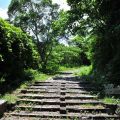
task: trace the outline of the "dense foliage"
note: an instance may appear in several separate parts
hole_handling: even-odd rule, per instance
[[[99,15],[102,20],[104,24],[103,24],[97,28],[97,38],[96,43],[94,46],[94,61],[95,67],[98,72],[101,72],[103,79],[109,82],[114,83],[117,85],[119,84],[120,85],[120,49],[120,36],[119,38],[120,30],[120,1],[109,0],[100,1],[100,0],[96,3],[99,5]]]
[[[60,59],[59,60],[59,64],[63,66],[70,67],[79,67],[77,66],[81,67],[79,66],[84,65],[90,64],[90,62],[87,58],[87,56],[85,56],[81,49],[82,48],[76,47],[78,46],[72,45],[66,46],[62,44],[61,44],[57,46],[56,46],[55,50],[53,51],[55,51],[58,56],[59,54]]]
[[[93,67],[89,70],[93,69],[92,75],[98,79],[101,83],[109,83],[120,84],[120,36],[119,38],[120,30],[120,2],[113,0],[66,0],[70,6],[72,8],[68,11],[58,10],[59,8],[57,4],[52,4],[52,0],[43,0],[39,1],[35,0],[12,0],[8,10],[9,18],[10,22],[16,26],[20,27],[25,32],[29,33],[34,41],[33,43],[30,37],[18,29],[1,20],[0,25],[1,40],[0,45],[0,65],[2,69],[0,73],[9,73],[15,69],[19,70],[23,70],[25,68],[34,67],[38,66],[38,61],[40,61],[39,67],[42,68],[42,72],[56,72],[60,65],[69,67],[85,65],[89,65],[92,63]],[[63,40],[69,40],[66,42],[68,46],[63,45],[58,42],[62,39]],[[35,43],[37,47],[38,53],[34,44]],[[14,66],[12,65],[14,61]],[[71,35],[71,39],[69,39]]]
[[[15,27],[11,25],[7,22],[3,20],[0,17],[0,77],[5,76],[12,76],[17,77],[21,75],[24,70],[24,69],[33,68],[37,68],[38,66],[39,61],[38,60],[39,57],[38,54],[36,47],[32,40],[30,36],[29,36],[20,29]]]
[[[70,6],[71,6],[71,10],[69,12],[70,16],[69,17],[70,24],[69,25],[71,28],[73,33],[75,34],[79,34],[79,35],[84,37],[88,35],[92,36],[91,37],[90,43],[92,43],[92,45],[90,49],[92,58],[93,68],[93,72],[95,76],[96,74],[97,79],[101,81],[103,83],[107,82],[108,83],[120,84],[120,48],[120,39],[119,35],[120,31],[120,5],[120,1],[110,0],[67,0]]]
[[[82,65],[86,65],[90,64],[90,62],[87,58],[87,56],[85,56],[80,48],[74,45],[67,46],[63,44],[58,44],[54,47],[53,48],[53,49],[49,58],[46,66],[46,70],[50,73],[50,72],[53,73],[57,72],[60,66],[61,68],[61,66],[68,67],[80,67]]]

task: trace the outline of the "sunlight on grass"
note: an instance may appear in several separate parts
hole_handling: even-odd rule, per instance
[[[60,66],[59,69],[59,71],[74,71],[72,72],[79,70],[81,68],[79,67],[70,67]]]
[[[36,81],[44,81],[48,79],[48,78],[52,76],[53,75],[48,75],[41,73],[40,74],[36,74],[34,79],[33,82]]]
[[[3,96],[0,96],[0,100],[1,99],[8,101],[8,103],[15,103],[17,99],[17,96],[14,94],[10,94],[8,93]]]
[[[116,104],[120,104],[120,99],[116,99],[113,97],[105,97],[105,98],[101,100],[105,103]]]
[[[92,69],[92,65],[88,66],[82,66],[78,69],[76,71],[74,74],[78,76],[90,75],[89,74],[91,73]]]

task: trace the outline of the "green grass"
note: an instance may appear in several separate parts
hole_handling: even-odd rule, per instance
[[[80,68],[81,67],[70,67],[60,66],[59,69],[59,71],[74,71]]]
[[[27,81],[20,86],[20,88],[25,88],[28,84],[32,83],[31,84],[37,81],[44,81],[48,79],[48,78],[52,76],[53,75],[50,75],[44,74],[36,70],[35,70],[30,69],[26,71],[27,76],[31,76],[32,80],[31,78],[31,81]],[[28,78],[27,77],[27,79],[28,79]]]
[[[105,103],[112,104],[120,104],[120,99],[117,99],[113,97],[106,97],[101,100]]]
[[[70,67],[60,66],[59,71],[73,71],[75,75],[80,75],[78,76],[87,75],[92,71],[92,65],[88,66],[84,66],[74,67]]]
[[[91,73],[92,69],[92,65],[88,66],[82,66],[75,71],[77,72],[73,73],[77,76],[82,76],[89,75]]]
[[[52,76],[53,75],[47,75],[42,73],[38,73],[37,75],[36,73],[34,80],[32,81],[44,81],[48,79],[48,78]]]
[[[11,94],[7,93],[3,96],[0,96],[0,99],[6,100],[8,103],[15,103],[17,99],[17,96],[15,94]]]

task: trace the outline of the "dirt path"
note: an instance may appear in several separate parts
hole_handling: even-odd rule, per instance
[[[18,100],[16,105],[13,111],[6,113],[4,117],[0,120],[94,120],[92,119],[99,120],[120,120],[120,118],[116,115],[109,109],[104,106],[103,103],[98,100],[97,96],[91,95],[91,91],[96,91],[95,86],[92,85],[84,80],[79,80],[70,73],[61,73],[61,75],[45,82],[35,82],[34,84],[30,85],[25,89],[21,91],[18,95]]]

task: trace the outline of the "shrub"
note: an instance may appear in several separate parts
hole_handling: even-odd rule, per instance
[[[1,75],[6,74],[8,75],[6,76],[16,76],[16,77],[20,76],[24,69],[31,68],[36,68],[38,65],[38,55],[35,44],[33,42],[31,38],[25,33],[22,30],[11,25],[7,22],[1,19],[0,20],[0,68],[1,66],[0,73]]]

